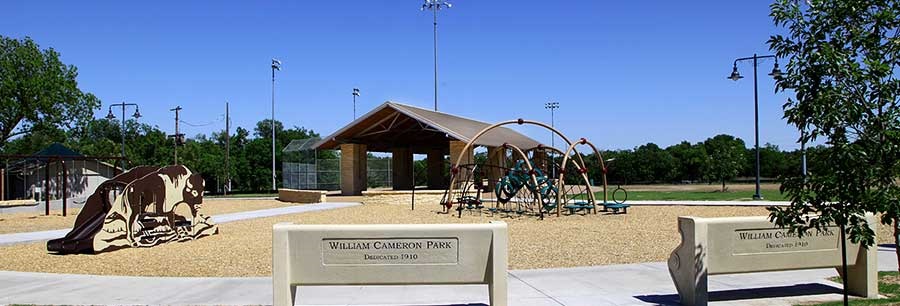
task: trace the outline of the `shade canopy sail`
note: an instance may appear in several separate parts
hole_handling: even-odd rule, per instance
[[[448,150],[448,141],[456,140],[470,143],[473,136],[491,124],[459,116],[429,110],[395,102],[388,101],[315,144],[315,149],[335,149],[345,143],[365,144],[368,151],[379,152],[388,152],[397,147],[411,148],[417,154],[425,153],[429,150],[440,149],[446,154]],[[478,138],[473,144],[487,146],[500,146],[507,143],[526,149],[537,147],[540,143],[531,138],[506,127],[499,127],[492,130]]]

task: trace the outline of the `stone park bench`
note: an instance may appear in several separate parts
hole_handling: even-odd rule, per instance
[[[672,253],[668,261],[668,268],[683,305],[707,305],[708,300],[707,275],[837,267],[840,274],[841,261],[840,232],[838,227],[831,227],[822,232],[812,231],[801,239],[784,229],[778,228],[765,217],[700,218],[696,217],[678,217],[678,228],[683,241]],[[878,297],[877,276],[877,248],[866,249],[847,241],[848,276],[847,289],[850,294],[871,298]],[[869,224],[874,227],[876,221],[870,214],[867,218]]]
[[[273,291],[274,305],[293,305],[297,296],[302,296],[303,288],[297,286],[338,285],[416,285],[487,284],[491,305],[507,306],[507,274],[508,242],[507,225],[503,221],[486,224],[312,225],[300,225],[280,223],[273,226]]]

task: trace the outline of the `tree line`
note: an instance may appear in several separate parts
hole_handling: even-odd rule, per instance
[[[724,183],[739,177],[755,177],[755,149],[746,147],[744,140],[728,135],[718,135],[701,142],[691,143],[686,141],[663,148],[652,142],[628,150],[608,150],[601,152],[608,168],[607,180],[612,184],[662,183]],[[184,145],[178,147],[178,161],[204,176],[209,192],[222,192],[227,178],[231,178],[233,191],[258,192],[271,190],[271,121],[266,119],[256,123],[252,131],[238,126],[230,135],[229,163],[226,168],[226,133],[222,131],[188,137]],[[95,156],[121,156],[122,128],[119,121],[93,118],[82,127],[65,130],[58,127],[42,128],[8,141],[2,149],[3,154],[33,154],[55,142],[59,142],[84,155]],[[173,139],[157,127],[131,119],[125,122],[125,153],[131,166],[138,165],[166,166],[174,163],[175,144]],[[780,176],[795,176],[801,174],[801,154],[799,150],[783,151],[777,145],[767,144],[760,149],[761,176],[766,180],[774,180]],[[297,160],[292,156],[284,156],[282,149],[293,140],[319,137],[318,133],[302,127],[284,128],[282,122],[276,120],[276,183],[280,188],[282,181],[282,161],[313,162],[309,160]],[[599,159],[591,154],[583,156],[589,169],[599,169]],[[425,160],[416,162],[418,181],[425,181]],[[590,171],[590,178],[598,183],[602,180],[600,171]],[[319,158],[335,159],[338,153],[320,152]],[[823,149],[811,148],[810,155]]]
[[[227,178],[231,178],[233,190],[243,192],[259,192],[271,190],[271,120],[267,119],[257,122],[252,132],[242,127],[238,127],[230,133],[229,162],[226,168],[226,134],[224,130],[207,135],[201,134],[188,138],[184,144],[178,147],[178,162],[203,175],[206,185],[206,190],[213,192],[222,192]],[[15,154],[30,155],[56,142],[60,143],[84,155],[93,156],[121,156],[122,130],[120,122],[103,119],[92,119],[80,128],[64,129],[57,127],[46,127],[23,135],[7,142],[0,151],[4,154]],[[164,166],[174,164],[176,146],[174,140],[157,127],[131,119],[125,122],[124,131],[125,152],[130,166],[143,165]],[[277,184],[281,186],[281,166],[283,154],[280,150],[292,140],[319,136],[316,132],[300,127],[284,128],[282,122],[275,120],[276,170]]]
[[[664,183],[720,183],[725,191],[725,183],[738,178],[752,179],[756,174],[756,156],[754,148],[748,148],[743,140],[730,135],[721,134],[696,143],[685,141],[663,148],[654,143],[648,143],[629,150],[613,150],[601,152],[608,170],[607,177],[608,181],[613,184]],[[760,176],[767,181],[774,181],[783,176],[799,176],[802,172],[802,154],[801,150],[784,151],[776,145],[768,143],[760,147]],[[593,156],[586,156],[585,161],[590,169],[599,169],[599,159]],[[600,182],[602,173],[594,171],[589,174],[595,182]],[[816,147],[807,150],[808,154],[822,149]]]

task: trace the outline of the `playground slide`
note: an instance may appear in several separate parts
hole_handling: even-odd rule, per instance
[[[72,230],[62,238],[55,239],[47,241],[47,251],[63,254],[84,253],[94,253],[93,240],[94,235],[103,227],[105,217],[112,206],[109,202],[109,192],[120,186],[124,186],[135,180],[139,179],[159,169],[160,168],[145,166],[142,166],[133,168],[106,181],[99,185],[95,192],[89,196],[84,206],[76,218],[75,223]]]

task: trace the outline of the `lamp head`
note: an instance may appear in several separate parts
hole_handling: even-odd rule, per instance
[[[744,77],[740,75],[737,69],[736,63],[733,68],[733,72],[731,74],[728,78],[734,81],[738,81],[740,79]]]
[[[272,63],[271,65],[272,69],[280,71],[281,61],[277,59],[273,58],[272,59]]]
[[[424,3],[421,8],[422,11],[427,10],[435,10],[435,11],[439,10],[443,8],[451,8],[452,4],[444,0],[425,0]]]
[[[111,112],[111,108],[110,107],[107,117],[106,115],[106,119],[110,120],[114,120],[116,118],[112,111]]]
[[[137,119],[137,118],[141,118],[142,116],[139,111],[139,108],[136,108],[136,110],[134,114],[133,113],[133,117]]]
[[[355,96],[360,96],[360,90],[357,88],[353,88],[353,90],[352,95]]]
[[[780,77],[781,77],[782,73],[779,68],[779,66],[776,59],[773,70],[769,73],[769,75],[776,79]]]

